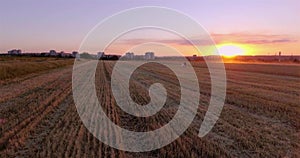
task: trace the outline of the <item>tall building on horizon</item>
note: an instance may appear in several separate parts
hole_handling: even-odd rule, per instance
[[[132,59],[130,60],[134,59],[134,53],[132,52],[127,52],[125,55],[126,60],[127,59]]]
[[[155,58],[154,52],[146,52],[145,55],[145,59],[148,60],[154,60]]]

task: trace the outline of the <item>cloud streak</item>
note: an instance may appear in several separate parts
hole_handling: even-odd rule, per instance
[[[256,34],[242,33],[238,33],[220,34],[212,33],[211,36],[214,41],[216,44],[227,43],[231,43],[252,44],[256,45],[269,44],[278,44],[291,43],[298,42],[298,40],[292,38],[286,35],[276,35]],[[154,42],[168,44],[172,45],[187,46],[192,46],[193,43],[197,43],[201,45],[210,45],[213,43],[209,40],[194,37],[190,41],[180,38],[167,39],[149,38],[139,38],[123,39],[117,42],[116,44],[134,45],[137,45],[149,42]]]
[[[166,39],[148,38],[135,38],[131,39],[124,39],[116,43],[122,44],[135,45],[146,43],[149,42],[154,42],[158,43],[174,45],[187,46],[192,46],[194,44],[201,43],[199,44],[207,45],[212,44],[212,41],[201,39],[194,39],[190,40],[180,39],[179,38],[175,39]]]
[[[274,44],[287,43],[291,43],[298,42],[298,40],[294,39],[291,37],[287,35],[278,35],[270,34],[272,35],[264,34],[256,34],[242,33],[238,33],[220,34],[213,34],[215,33],[211,34],[211,35],[216,42],[217,43],[232,42],[236,43],[249,44]]]

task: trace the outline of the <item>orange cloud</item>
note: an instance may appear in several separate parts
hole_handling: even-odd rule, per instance
[[[234,33],[222,34],[212,33],[211,36],[214,41],[217,45],[229,43],[233,43],[242,47],[247,48],[247,54],[272,54],[275,52],[282,51],[288,54],[294,53],[295,54],[299,54],[298,46],[300,41],[293,37],[288,35],[270,34],[265,34],[243,33]],[[115,41],[107,50],[110,52],[116,52],[123,53],[127,51],[132,47],[145,43],[150,42],[154,42],[169,45],[178,49],[182,50],[191,54],[195,53],[192,47],[194,43],[199,43],[199,40],[202,47],[203,46],[212,45],[210,39],[206,39],[194,37],[189,41],[182,38],[167,38],[163,39],[158,37],[152,38],[148,37],[143,38],[133,37],[131,38],[125,38]]]
[[[211,35],[217,44],[218,43],[223,43],[230,42],[246,44],[270,44],[287,43],[291,43],[298,42],[298,40],[291,37],[287,35],[275,35],[259,34],[241,33],[235,33],[223,34],[219,34],[213,33]]]

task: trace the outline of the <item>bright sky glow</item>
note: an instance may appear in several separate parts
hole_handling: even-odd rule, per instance
[[[231,44],[224,44],[226,45],[221,45],[217,46],[217,50],[218,49],[220,55],[230,58],[238,55],[245,55],[245,50],[237,45]]]
[[[224,43],[233,43],[245,51],[244,53],[252,55],[273,54],[277,53],[281,51],[283,55],[300,55],[300,23],[299,18],[300,12],[300,1],[296,0],[290,0],[286,1],[278,0],[263,1],[259,0],[243,1],[238,0],[220,1],[215,0],[211,1],[189,1],[173,0],[155,1],[151,0],[135,1],[130,0],[114,1],[104,1],[60,0],[49,0],[45,1],[35,0],[2,0],[0,6],[0,52],[6,52],[11,49],[17,48],[27,52],[39,52],[48,51],[52,49],[59,51],[63,50],[69,52],[79,49],[81,42],[89,31],[98,23],[108,16],[129,8],[144,6],[158,6],[171,8],[186,14],[196,20],[208,30],[216,44],[220,45]],[[98,53],[93,50],[85,50],[91,53]],[[123,22],[126,23],[126,18]]]

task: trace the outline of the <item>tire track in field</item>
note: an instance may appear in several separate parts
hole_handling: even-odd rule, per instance
[[[39,101],[39,106],[38,106],[32,111],[28,111],[26,112],[31,114],[30,115],[15,126],[14,127],[10,127],[7,131],[5,131],[0,139],[0,145],[5,147],[5,151],[3,152],[6,152],[10,150],[14,150],[14,148],[17,148],[23,145],[30,132],[34,129],[45,116],[53,110],[53,108],[57,106],[60,102],[64,100],[66,96],[71,90],[71,85],[69,84],[62,84],[65,80],[65,78],[60,77],[57,81],[54,81],[59,83],[60,87],[55,87],[52,92],[48,93],[48,97],[40,102]]]
[[[68,72],[63,72],[52,82],[50,82],[43,87],[39,87],[34,89],[35,90],[29,90],[29,92],[26,92],[22,95],[16,98],[13,98],[6,102],[0,104],[4,107],[0,110],[0,115],[9,121],[4,125],[3,129],[4,131],[7,129],[11,128],[17,124],[18,124],[23,120],[32,115],[29,111],[34,113],[36,111],[41,107],[40,105],[41,101],[46,100],[47,100],[50,95],[55,92],[60,90],[59,87],[62,87],[61,82],[65,82],[69,80],[70,80],[70,71]]]
[[[198,130],[199,126],[187,129],[188,134],[184,134],[174,142],[167,146],[161,149],[150,152],[140,153],[134,153],[126,152],[129,157],[150,157],[154,156],[154,157],[166,155],[170,154],[174,156],[177,152],[179,157],[190,157],[191,155],[189,151],[193,150],[194,152],[198,149],[197,147],[212,147],[217,148],[217,144],[209,140],[200,140],[195,132]],[[136,131],[136,128],[144,128],[145,131],[156,129],[162,126],[164,121],[165,120],[170,121],[165,118],[172,118],[172,115],[170,114],[170,110],[173,110],[173,114],[177,111],[176,106],[172,106],[167,110],[163,110],[164,108],[160,111],[161,116],[160,114],[155,117],[145,118],[141,119],[137,122],[129,119],[128,115],[123,116],[124,112],[120,112],[119,114],[121,117],[122,125],[131,130]],[[148,68],[143,69],[147,75],[148,76],[155,76],[158,80],[165,81],[163,85],[169,86],[175,83],[166,81],[174,80],[167,74],[160,74],[159,78],[154,72],[153,72]],[[220,152],[212,153],[207,150],[203,150],[193,153],[195,157],[211,155],[211,156],[220,154],[225,155],[226,152],[220,148],[217,150]],[[177,100],[179,95],[175,93],[170,95],[173,100]],[[135,78],[131,78],[133,84],[140,84],[139,81],[141,80],[136,80]],[[111,70],[107,72],[111,72],[113,65],[106,63],[109,70]],[[148,84],[147,81],[143,81],[145,85]],[[137,93],[134,89],[131,93]],[[105,75],[110,79],[110,75]],[[145,124],[145,121],[149,122],[149,124]],[[138,93],[141,93],[141,89],[140,88]],[[195,148],[195,144],[200,145],[196,147]],[[176,150],[176,153],[169,151],[173,151]],[[139,99],[143,99],[141,95]],[[141,88],[146,89],[146,86]],[[199,140],[196,142],[192,140]],[[138,126],[140,123],[140,127]]]
[[[48,84],[53,82],[58,79],[61,75],[65,73],[70,72],[71,67],[66,67],[68,68],[63,68],[52,70],[46,73],[38,74],[33,75],[23,80],[16,82],[18,83],[13,83],[2,86],[0,86],[0,104],[1,105],[1,103],[6,102],[10,99],[20,97],[20,95],[24,94],[25,93],[34,93],[34,89],[39,89],[40,87],[44,87]],[[1,106],[0,107],[0,111],[2,107],[3,106]]]

